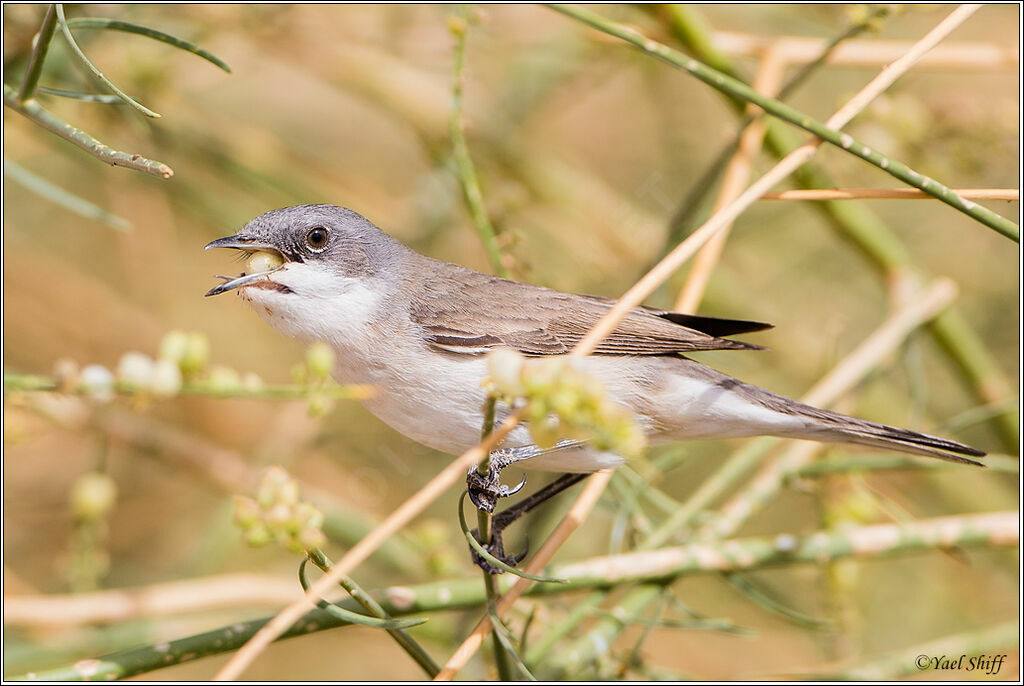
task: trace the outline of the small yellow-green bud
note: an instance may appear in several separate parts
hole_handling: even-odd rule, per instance
[[[460,17],[451,14],[448,18],[447,23],[448,29],[451,34],[455,36],[461,36],[468,28],[466,20]]]
[[[241,380],[237,371],[231,368],[220,365],[216,365],[211,368],[209,375],[208,383],[211,390],[215,393],[229,393],[238,389],[241,384]]]
[[[309,372],[310,378],[316,380],[324,380],[328,378],[333,371],[335,359],[334,351],[324,342],[319,341],[312,344],[308,349],[306,355],[306,362]]]
[[[205,334],[201,332],[190,332],[187,336],[187,343],[184,354],[179,361],[182,372],[186,375],[195,374],[199,373],[205,366],[209,358],[209,341]]]
[[[283,485],[291,480],[289,473],[282,467],[278,465],[272,465],[266,469],[261,478],[257,493],[257,501],[261,507],[265,509],[269,508],[278,501],[278,495]]]
[[[501,395],[511,398],[516,398],[524,396],[526,391],[522,378],[523,366],[525,359],[520,353],[509,348],[499,348],[487,354],[487,364],[490,381]]]
[[[308,401],[307,410],[310,417],[319,417],[325,415],[333,406],[333,400],[327,395],[320,393],[314,393],[309,396]]]
[[[249,497],[241,495],[235,495],[233,499],[233,515],[235,523],[243,529],[247,529],[259,522],[262,515],[261,509],[257,502]]]
[[[189,343],[188,334],[180,330],[173,330],[164,335],[159,347],[159,358],[169,360],[179,364],[187,352]]]
[[[286,533],[291,521],[292,515],[292,511],[288,504],[277,502],[264,512],[263,520],[276,536]]]
[[[261,547],[271,542],[273,537],[268,527],[262,522],[256,522],[244,532],[243,537],[247,544],[253,547]]]
[[[73,484],[70,493],[70,504],[75,516],[84,520],[96,520],[106,515],[114,506],[117,496],[117,488],[116,483],[109,475],[98,472],[89,472],[78,477]]]
[[[303,501],[296,504],[293,510],[295,520],[301,523],[301,525],[317,528],[321,528],[324,520],[324,515],[319,509],[310,503]]]

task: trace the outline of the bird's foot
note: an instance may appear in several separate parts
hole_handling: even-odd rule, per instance
[[[480,474],[475,466],[468,471],[466,480],[469,496],[474,505],[479,509],[492,514],[500,498],[508,497],[517,493],[524,487],[526,480],[525,475],[517,486],[511,487],[502,484],[500,480],[500,473],[502,469],[515,461],[514,451],[510,448],[492,452],[489,461],[489,470],[487,475]]]
[[[518,554],[507,554],[503,548],[502,529],[492,529],[490,542],[482,545],[491,555],[509,566],[514,567],[525,558],[529,550],[528,540],[523,551]],[[470,549],[473,562],[485,571],[492,575],[504,573],[504,570],[496,566],[482,556],[476,550]],[[478,529],[473,529],[471,534],[479,540]]]

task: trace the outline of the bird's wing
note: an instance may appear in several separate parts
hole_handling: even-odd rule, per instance
[[[410,310],[411,317],[430,346],[452,352],[478,354],[503,345],[529,355],[567,354],[612,306],[616,301],[599,297],[574,295],[503,279],[442,263],[444,267],[420,285],[420,292]],[[765,329],[770,324],[696,316],[638,307],[630,312],[610,335],[594,350],[597,355],[665,355],[715,349],[759,349],[754,345],[725,339],[720,336]]]

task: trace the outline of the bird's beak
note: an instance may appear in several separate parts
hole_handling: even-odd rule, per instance
[[[215,248],[227,248],[252,251],[265,250],[280,253],[280,250],[275,246],[259,240],[241,235],[234,235],[214,240],[205,246],[204,250],[209,250]]]
[[[214,248],[228,248],[249,251],[267,251],[281,254],[280,250],[273,245],[256,239],[240,235],[235,235],[214,240],[205,246],[205,251]],[[207,297],[217,295],[240,287],[262,279],[277,269],[269,271],[242,275],[236,277],[218,276],[225,281],[211,289],[204,295]]]

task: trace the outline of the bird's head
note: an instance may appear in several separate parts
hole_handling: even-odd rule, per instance
[[[334,205],[303,205],[271,211],[255,218],[234,235],[212,241],[205,248],[229,248],[242,251],[247,258],[245,273],[235,277],[220,276],[225,281],[205,294],[211,296],[234,290],[270,324],[285,334],[307,340],[334,338],[339,327],[357,326],[366,322],[396,280],[400,269],[398,263],[405,248],[356,212]]]

